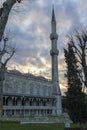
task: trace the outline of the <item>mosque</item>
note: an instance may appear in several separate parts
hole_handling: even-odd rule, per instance
[[[51,33],[50,37],[51,41],[51,48],[50,53],[52,61],[52,80],[48,80],[43,77],[39,76],[35,76],[31,74],[23,74],[17,71],[9,71],[5,73],[5,80],[3,84],[3,116],[43,116],[54,115],[58,115],[62,114],[61,95],[61,94],[58,77],[58,55],[57,42],[58,36],[56,32],[56,22],[54,10],[53,8],[52,12],[51,29]]]

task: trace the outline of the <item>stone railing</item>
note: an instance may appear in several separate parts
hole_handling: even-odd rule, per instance
[[[7,109],[5,110],[10,109],[21,109],[19,110],[24,109],[29,109],[27,110],[31,109],[29,110],[34,109],[44,109],[42,110],[49,109],[55,109],[55,107],[49,106],[3,106],[3,109]]]

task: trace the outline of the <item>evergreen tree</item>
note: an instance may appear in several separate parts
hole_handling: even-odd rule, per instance
[[[71,44],[68,44],[68,49],[64,49],[65,61],[67,65],[67,71],[66,78],[67,76],[68,89],[66,95],[66,105],[67,111],[71,119],[74,123],[78,122],[80,123],[84,123],[87,119],[87,106],[85,102],[85,95],[82,91],[82,85],[80,77],[81,78],[79,75],[79,72],[77,62],[77,58],[76,60],[75,54],[73,48]]]

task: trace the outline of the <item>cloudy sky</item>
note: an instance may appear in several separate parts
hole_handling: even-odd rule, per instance
[[[64,57],[63,48],[67,46],[67,41],[66,37],[68,34],[72,34],[76,28],[78,29],[83,26],[86,27],[87,21],[87,0],[25,0],[20,4],[16,4],[13,8],[10,14],[8,22],[6,27],[6,31],[10,37],[10,42],[15,43],[15,47],[17,48],[17,51],[13,58],[9,61],[8,66],[9,69],[14,69],[14,68],[21,71],[22,72],[26,73],[27,72],[32,73],[36,75],[41,75],[46,77],[47,78],[51,78],[51,58],[50,56],[51,42],[49,37],[51,32],[51,20],[52,4],[54,4],[56,18],[57,26],[57,32],[59,36],[58,42],[59,56],[58,58],[59,62],[59,66],[58,64],[59,69],[59,73],[60,85],[62,90],[66,90],[64,77],[65,69]]]

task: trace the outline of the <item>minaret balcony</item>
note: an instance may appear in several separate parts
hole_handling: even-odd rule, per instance
[[[58,35],[55,33],[51,33],[50,38],[52,40],[56,39],[57,40],[58,39]]]
[[[53,55],[58,55],[58,53],[59,53],[57,49],[55,50],[50,50],[51,57]]]

